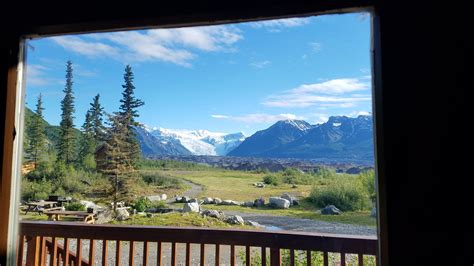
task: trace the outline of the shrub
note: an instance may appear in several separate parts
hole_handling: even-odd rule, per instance
[[[277,186],[280,183],[277,176],[273,175],[268,175],[263,177],[263,181],[265,184]]]
[[[327,186],[314,186],[309,197],[312,202],[319,208],[323,208],[329,205],[333,205],[343,211],[348,211],[363,210],[369,206],[369,196],[367,192],[363,187],[359,180],[345,177],[346,178],[341,177],[336,179]]]
[[[72,202],[70,203],[65,205],[65,209],[69,211],[85,211],[86,209],[84,205],[83,205],[79,202]]]
[[[36,200],[43,200],[47,199],[50,194],[51,194],[53,190],[53,185],[51,181],[45,180],[31,181],[26,178],[22,178],[21,189],[21,197],[22,199],[27,201]]]
[[[179,179],[172,177],[165,176],[155,173],[149,174],[151,173],[146,173],[148,174],[141,174],[142,178],[145,183],[166,188],[180,188],[183,186],[183,182]]]
[[[144,197],[141,197],[134,201],[133,207],[139,212],[143,212],[148,208],[151,206],[151,202],[148,198]]]
[[[364,171],[360,173],[358,177],[361,182],[366,190],[367,190],[367,192],[371,201],[374,202],[376,201],[375,181],[375,174],[374,170],[367,170],[369,171]]]

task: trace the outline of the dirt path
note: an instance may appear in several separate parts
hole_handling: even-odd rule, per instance
[[[339,234],[356,235],[376,235],[376,227],[330,222],[316,220],[281,216],[251,213],[246,213],[235,211],[226,211],[226,215],[238,215],[244,218],[244,219],[254,221],[266,227],[267,230],[287,230],[294,231],[315,232]]]
[[[200,185],[184,179],[181,179],[185,185],[187,185],[191,187],[191,188],[187,190],[181,195],[179,196],[185,196],[191,198],[197,198],[200,193],[202,193],[203,189],[204,188]],[[174,197],[171,197],[167,199],[167,203],[173,203],[174,201]]]

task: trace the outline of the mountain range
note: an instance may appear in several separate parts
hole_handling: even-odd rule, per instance
[[[227,134],[228,133],[213,132],[206,130],[177,130],[161,128],[154,128],[145,127],[141,128],[137,128],[137,136],[141,144],[142,152],[145,156],[154,155],[211,155],[222,156],[226,155],[244,141],[245,137],[242,132]]]
[[[289,120],[279,121],[267,129],[257,132],[248,138],[238,147],[229,153],[228,156],[247,156],[273,158],[289,158],[314,159],[332,161],[336,160],[345,161],[373,161],[373,137],[372,116],[359,116],[355,118],[343,116],[332,116],[326,123],[315,125],[310,125],[304,121],[298,120]]]
[[[205,130],[174,130],[162,128],[142,128],[137,130],[137,135],[141,145],[143,154],[150,157],[157,155],[209,155],[243,157],[280,158],[315,159],[323,161],[366,161],[373,162],[373,137],[372,116],[360,116],[354,118],[343,116],[333,116],[325,123],[312,125],[302,120],[280,120],[268,128],[257,132],[246,138],[242,132],[229,134],[212,132]]]

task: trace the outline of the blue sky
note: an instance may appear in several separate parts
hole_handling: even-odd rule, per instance
[[[331,115],[354,115],[371,113],[370,34],[370,20],[368,14],[355,14],[333,15],[212,26],[175,29],[160,29],[52,37],[30,40],[27,55],[26,103],[33,110],[39,93],[44,94],[45,120],[57,125],[60,120],[60,103],[63,93],[66,60],[72,60],[74,69],[74,87],[76,111],[75,125],[80,128],[92,98],[98,93],[107,112],[117,111],[122,90],[124,66],[130,63],[135,75],[136,96],[144,101],[145,105],[139,109],[140,116],[139,121],[151,127],[161,127],[175,129],[203,129],[228,133],[242,131],[248,135],[265,128],[281,119],[303,119],[313,124],[324,122]]]

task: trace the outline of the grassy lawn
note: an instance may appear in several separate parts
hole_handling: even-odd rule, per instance
[[[160,170],[155,170],[161,174],[186,179],[195,183],[202,185],[204,190],[200,197],[217,197],[223,200],[228,199],[240,201],[252,201],[260,197],[267,198],[273,196],[281,196],[282,193],[288,192],[299,197],[307,197],[311,189],[311,185],[300,185],[296,188],[291,188],[291,185],[287,184],[283,184],[278,186],[267,186],[264,188],[258,188],[253,186],[253,183],[262,181],[264,174],[259,174],[248,172],[217,169],[211,169],[209,170],[188,171],[182,170],[170,170],[166,171]]]
[[[259,174],[248,172],[217,169],[210,169],[208,170],[154,170],[161,174],[186,179],[198,184],[202,185],[204,189],[199,197],[215,197],[240,201],[252,201],[257,198],[262,197],[268,202],[268,198],[272,196],[279,196],[284,193],[288,192],[298,197],[303,198],[308,196],[312,187],[311,185],[298,185],[297,188],[293,188],[288,184],[282,184],[278,186],[273,186],[269,185],[264,188],[257,188],[253,186],[253,183],[262,181],[264,174]],[[376,222],[375,218],[370,217],[370,211],[362,211],[346,212],[341,215],[322,215],[317,212],[318,208],[314,207],[309,201],[302,200],[300,206],[294,206],[289,209],[274,209],[270,207],[252,208],[237,206],[209,205],[203,205],[203,209],[211,209],[224,211],[235,211],[247,213],[254,213],[312,219],[330,222],[336,222],[361,225],[376,226]],[[183,204],[172,204],[176,207],[180,208]]]
[[[195,227],[224,228],[256,229],[255,227],[244,225],[232,225],[224,222],[218,219],[210,217],[204,217],[196,213],[179,213],[173,212],[171,213],[159,214],[153,217],[147,218],[149,217],[135,215],[125,221],[120,222],[116,221],[110,222],[113,224],[136,225],[144,225],[165,226],[188,227],[190,226]]]

